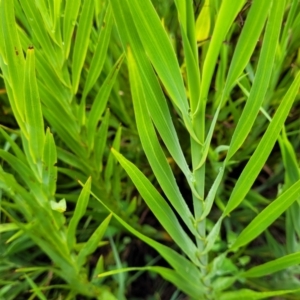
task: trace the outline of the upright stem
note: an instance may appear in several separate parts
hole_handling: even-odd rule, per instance
[[[201,265],[200,269],[202,274],[202,278],[203,284],[209,288],[210,286],[210,282],[206,277],[207,273],[208,261],[208,255],[203,253],[205,249],[206,241],[206,219],[201,219],[204,208],[204,196],[205,174],[205,163],[203,166],[194,172],[194,177],[195,181],[194,185],[197,192],[201,199],[200,199],[195,195],[193,193],[193,200],[194,214],[196,222],[196,226],[197,232],[201,238],[196,238],[196,241],[199,252],[199,260]],[[191,143],[192,161],[193,169],[195,169],[199,160],[199,156],[202,150],[202,146],[192,140]]]

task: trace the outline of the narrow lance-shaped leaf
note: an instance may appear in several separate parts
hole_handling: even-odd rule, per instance
[[[196,24],[195,17],[195,12],[194,5],[193,1],[186,1],[186,7],[187,25],[186,34],[195,60],[197,65],[199,65],[199,56],[197,42],[196,37],[196,33],[195,22]]]
[[[60,20],[61,16],[60,12],[61,10],[62,2],[58,0],[52,0],[52,3],[50,5],[50,15],[52,16],[52,20],[53,28],[58,28],[56,27],[60,25]]]
[[[244,4],[246,0],[238,0],[234,1],[234,6],[232,0],[225,0],[221,2],[221,7],[219,11],[212,37],[206,57],[204,62],[202,76],[201,87],[201,91],[198,108],[197,109],[200,116],[205,113],[205,104],[207,101],[208,94],[211,81],[221,46],[228,32],[230,27],[234,21],[238,13]],[[197,116],[194,117],[197,118]]]
[[[96,164],[95,167],[97,169],[98,173],[102,173],[103,164],[102,160],[106,145],[108,130],[110,113],[108,109],[102,120],[100,127],[96,133],[95,135],[94,148],[94,155]]]
[[[186,255],[197,265],[199,264],[196,255],[197,249],[195,245],[187,235],[184,231],[182,227],[179,223],[175,215],[172,210],[163,198],[145,176],[137,167],[127,160],[119,153],[112,149],[113,153],[119,162],[125,170],[137,188],[139,192],[149,207],[162,225]]]
[[[271,7],[273,2],[268,0],[254,0],[252,3],[249,11],[236,47],[228,73],[226,81],[225,94],[227,94],[248,63],[258,41],[262,31]],[[284,1],[280,1],[275,8],[273,7],[273,11],[270,16],[271,20],[268,21],[268,28],[266,29],[264,41],[265,47],[269,46],[269,50],[274,52],[276,47],[272,48],[273,47],[272,43],[277,42],[278,36],[278,28],[281,23],[282,17],[278,10],[280,7],[284,12]],[[270,62],[274,59],[271,57]]]
[[[79,268],[83,265],[85,261],[87,256],[93,253],[97,248],[99,243],[103,237],[106,231],[112,216],[112,214],[110,214],[99,226],[92,235],[89,239],[84,245],[82,249],[80,251],[77,258],[77,264]]]
[[[104,207],[110,211],[122,226],[123,226],[130,232],[149,245],[155,249],[173,268],[183,276],[188,279],[192,282],[200,282],[201,273],[197,267],[189,260],[186,257],[179,254],[173,250],[173,249],[159,243],[144,235],[140,232],[132,227],[121,218],[110,210],[106,204],[102,201],[93,193],[91,193]]]
[[[98,260],[93,272],[93,273],[91,277],[91,282],[94,284],[101,283],[102,281],[102,279],[97,278],[98,274],[102,273],[103,271],[104,273],[104,259],[103,255],[101,255]]]
[[[265,97],[271,76],[276,52],[276,47],[278,42],[280,30],[282,25],[282,21],[284,9],[284,1],[273,1],[273,3],[268,21],[262,48],[254,81],[251,89],[250,94],[238,123],[236,130],[234,132],[227,155],[226,160],[229,160],[239,148],[246,138],[254,123],[255,119]],[[234,70],[230,70],[228,76],[233,77]],[[228,82],[228,87],[233,83]],[[237,63],[241,61],[237,59]],[[257,20],[256,16],[254,20]],[[249,39],[248,35],[246,39]]]
[[[206,218],[211,210],[216,195],[223,176],[224,174],[224,170],[225,170],[224,166],[219,169],[219,172],[215,180],[208,193],[204,203],[204,210],[202,214],[201,218]]]
[[[83,93],[84,99],[95,83],[99,76],[102,70],[105,60],[107,56],[107,51],[110,39],[113,22],[112,14],[111,10],[111,6],[108,6],[98,39],[97,45],[92,59],[86,80]]]
[[[0,51],[1,55],[0,60],[0,64],[11,106],[17,121],[24,134],[27,134],[24,123],[24,106],[25,108],[23,88],[24,80],[24,71],[25,61],[16,26],[14,11],[14,6],[12,2],[8,0],[0,1],[0,25],[1,23],[0,32],[1,44]]]
[[[73,33],[76,23],[80,7],[80,5],[82,1],[80,0],[66,0],[65,9],[65,14],[63,20],[63,35],[65,54],[65,58],[67,59],[69,55],[71,43],[71,41]]]
[[[61,38],[60,34],[60,30],[55,30],[55,24],[53,18],[53,6],[51,2],[47,8],[45,1],[43,0],[36,0],[35,3],[43,20],[43,25],[47,31],[48,34],[52,39],[58,46],[61,46],[61,42],[60,38]],[[49,7],[50,10],[48,10],[48,7]]]
[[[35,63],[34,48],[29,47],[27,51],[25,70],[25,121],[28,133],[29,149],[34,162],[38,164],[38,169],[42,161],[45,135],[44,132],[44,125],[42,112],[41,107],[36,79],[35,68]]]
[[[156,266],[148,266],[144,267],[132,267],[120,269],[113,270],[102,273],[97,276],[102,277],[110,276],[118,274],[125,272],[136,271],[150,271],[155,272],[159,274],[164,278],[175,285],[175,286],[188,295],[196,299],[204,295],[204,290],[202,285],[198,282],[190,281],[189,278],[183,277],[180,273],[168,268]]]
[[[9,135],[1,126],[0,128],[0,132],[11,148],[14,152],[17,158],[21,160],[23,163],[26,162],[26,158],[23,151],[21,149],[17,144],[15,141],[14,137],[13,139],[14,134]],[[5,147],[4,150],[6,150]]]
[[[284,167],[285,167],[285,188],[289,187],[291,185],[300,179],[300,172],[297,159],[297,155],[296,152],[291,143],[288,139],[285,129],[283,129],[282,132],[282,137],[279,138],[279,144],[281,149]]]
[[[300,73],[298,73],[292,84],[284,97],[264,135],[254,153],[247,164],[237,182],[233,190],[228,203],[224,212],[224,215],[227,215],[241,203],[253,184],[271,152],[293,103],[294,100],[298,92],[300,84]]]
[[[138,1],[140,0],[132,0],[128,1],[126,0],[131,11],[135,25],[144,48],[159,77],[162,81],[176,106],[178,107],[183,115],[188,114],[188,105],[185,93],[185,90],[177,59],[169,39],[150,0]]]
[[[260,265],[252,268],[248,270],[241,274],[240,275],[244,277],[249,278],[262,277],[283,270],[285,270],[290,267],[295,266],[300,264],[300,253],[298,252],[296,253],[289,254],[279,258]]]
[[[67,229],[67,242],[69,249],[73,248],[76,242],[76,231],[78,224],[80,220],[84,215],[85,214],[89,199],[90,195],[91,185],[91,176],[86,182],[81,192],[79,197],[74,211]]]
[[[205,0],[205,1],[201,10],[197,18],[196,23],[196,36],[197,42],[201,42],[206,41],[209,37],[211,26],[211,12],[212,8],[210,4],[210,0]]]
[[[62,102],[51,95],[48,90],[40,81],[38,86],[41,98],[43,101],[43,112],[45,117],[55,130],[57,132],[64,130],[64,131],[68,132],[69,138],[79,141],[80,141],[79,132],[79,127],[76,119],[72,112],[70,112],[70,108],[69,103]],[[62,139],[68,144],[67,140],[63,138]],[[39,71],[39,75],[42,76],[42,75]],[[49,117],[53,116],[54,118]],[[66,108],[68,105],[68,109]]]
[[[289,188],[285,192],[269,205],[259,214],[255,217],[249,225],[243,230],[234,243],[230,249],[237,249],[242,246],[250,242],[265,230],[269,226],[295,201],[300,199],[300,180],[299,180]]]
[[[117,295],[118,299],[122,299],[125,291],[125,277],[123,273],[122,272],[118,272],[120,273],[117,273],[117,281],[119,286]],[[118,270],[122,269],[122,265],[120,257],[117,249],[112,237],[109,237],[109,239],[113,254],[115,262],[116,262],[116,267]]]
[[[40,45],[41,45],[43,53],[47,56],[48,61],[52,63],[53,69],[57,71],[58,75],[60,72],[58,56],[61,53],[58,51],[56,51],[56,45],[52,43],[44,24],[42,17],[37,7],[28,1],[20,1],[22,8],[31,27],[33,35]]]
[[[180,0],[174,0],[174,2],[176,5],[178,13],[180,23],[183,28],[184,31],[187,32],[187,16],[186,1]]]
[[[87,131],[89,147],[89,150],[93,149],[96,129],[98,123],[102,116],[102,115],[106,108],[108,99],[112,89],[123,61],[124,55],[121,55],[117,62],[115,64],[100,88],[95,98],[90,112],[87,121]]]
[[[185,32],[182,29],[182,34],[183,42],[185,57],[185,61],[187,72],[188,85],[188,89],[190,101],[191,111],[195,111],[196,108],[198,104],[200,93],[200,72],[197,59],[194,57],[192,49],[187,36]]]
[[[34,281],[26,274],[24,274],[25,278],[33,290],[36,296],[41,300],[47,300],[47,299],[41,290],[41,287],[38,287]]]
[[[51,121],[51,124],[55,124],[53,126],[55,130],[58,135],[64,142],[70,150],[78,156],[78,157],[85,158],[87,157],[87,153],[86,148],[82,147],[82,144],[80,144],[79,137],[75,138],[76,137],[71,136],[66,125],[68,124],[63,124],[62,119],[57,116],[53,111],[45,109],[44,114],[46,119]]]
[[[288,139],[285,129],[282,129],[282,136],[278,140],[282,155],[285,172],[285,177],[284,181],[283,192],[285,190],[300,179],[300,173],[296,150]],[[298,216],[299,216],[300,209],[299,200],[291,206],[287,212],[286,217],[286,228],[287,234],[286,239],[288,247],[287,249],[292,250],[293,253],[297,249],[295,233],[300,234],[300,227],[299,220]]]
[[[222,300],[237,300],[241,299],[246,300],[266,299],[270,299],[272,297],[283,295],[291,293],[295,293],[300,291],[300,289],[293,289],[281,290],[262,292],[258,292],[248,289],[240,289],[242,290],[231,292],[225,292],[220,295],[219,299]]]
[[[125,1],[120,2],[115,0],[111,0],[112,8],[124,49],[127,50],[129,44],[134,57],[140,68],[142,81],[148,97],[147,105],[152,119],[156,127],[166,146],[173,158],[185,175],[188,181],[191,174],[180,145],[167,103],[164,95],[151,65],[145,54],[130,13]]]
[[[73,169],[86,170],[84,171],[88,173],[92,172],[92,166],[91,166],[84,160],[79,160],[75,155],[70,152],[59,147],[56,147],[57,151],[58,159],[67,164]]]
[[[216,111],[207,136],[200,157],[199,155],[200,160],[196,169],[200,168],[206,160],[215,127],[222,105],[234,82],[249,61],[265,22],[270,4],[270,1],[265,0],[261,1],[255,1],[251,7],[236,48],[230,65],[229,73],[227,78],[222,96],[221,102]],[[233,141],[236,141],[235,137],[239,132],[246,135],[250,132],[241,127],[244,123],[250,129],[254,121],[254,117],[259,110],[260,104],[258,104],[257,112],[253,103],[254,102],[263,101],[263,97],[260,96],[265,93],[268,86],[268,78],[270,78],[272,68],[270,67],[274,61],[275,51],[277,43],[281,22],[278,16],[279,11],[277,9],[273,9],[272,19],[268,21],[268,27],[265,34],[263,46],[261,52],[257,73],[258,78],[252,89],[252,96],[248,100],[246,104],[247,109],[243,111],[243,119],[241,116],[238,127],[234,132]],[[232,145],[229,149],[228,154],[233,153],[238,149]],[[250,107],[254,114],[249,113]],[[274,26],[274,21],[276,20],[276,26]]]
[[[45,190],[46,190],[49,197],[54,197],[54,196],[56,189],[57,172],[57,168],[55,165],[57,162],[57,157],[56,148],[53,136],[50,132],[50,130],[48,127],[46,134],[44,149],[43,160],[43,182]]]
[[[73,93],[76,94],[79,86],[80,76],[83,66],[88,48],[89,43],[90,39],[90,34],[93,23],[94,10],[94,6],[95,0],[84,0],[77,30],[76,38],[74,47],[72,63],[72,77]]]
[[[159,78],[163,83],[175,106],[181,115],[184,123],[188,131],[194,140],[198,143],[200,143],[194,131],[189,111],[189,107],[182,79],[175,54],[167,35],[153,7],[151,2],[148,0],[142,3],[139,1],[128,1],[126,2],[129,8],[129,14],[132,15],[132,19],[135,24],[135,28],[143,45],[144,50],[149,58],[157,73]],[[126,24],[130,18],[126,14],[125,20]],[[135,37],[133,44],[137,41]],[[134,48],[132,52],[136,55]]]
[[[140,76],[140,72],[129,48],[128,53],[128,60],[130,80],[132,94],[134,106],[136,122],[138,131],[142,144],[144,150],[155,175],[159,183],[172,205],[176,210],[190,230],[195,234],[195,229],[193,221],[193,217],[180,192],[170,166],[167,161],[156,135],[149,113],[147,110],[147,96]]]
[[[112,178],[116,170],[116,166],[117,162],[115,157],[114,157],[113,153],[110,152],[107,162],[104,174],[104,176],[106,188],[108,192],[111,191],[112,183]],[[115,136],[112,147],[118,151],[120,150],[121,141],[121,137],[122,127],[119,127]]]
[[[194,111],[197,106],[200,94],[200,72],[198,56],[198,50],[196,36],[195,27],[194,10],[194,6],[192,1],[174,0],[177,8],[180,26],[182,39],[183,40],[185,63],[188,82],[188,94],[190,101],[191,111]]]
[[[27,199],[29,195],[28,194],[26,190],[17,183],[13,175],[10,174],[3,171],[2,167],[0,165],[0,188],[1,190],[6,192],[8,197],[11,197],[11,199],[14,199],[15,203],[16,203],[26,219],[29,220],[32,218],[32,210],[29,208]],[[18,194],[17,192],[18,189]]]
[[[28,166],[28,164],[23,162],[10,153],[1,149],[0,150],[0,157],[4,159],[19,175],[22,179],[22,180],[31,191],[31,192],[35,197],[40,204],[43,205],[47,202],[46,198],[44,194],[40,188],[40,184],[36,178],[35,177],[33,172]]]
[[[207,253],[211,250],[215,243],[219,235],[221,226],[222,225],[223,217],[221,216],[215,224],[210,232],[206,238],[205,244],[206,243],[204,251],[202,254],[206,254]]]

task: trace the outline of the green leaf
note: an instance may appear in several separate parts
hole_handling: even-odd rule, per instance
[[[106,188],[107,191],[110,192],[112,188],[113,185],[112,184],[113,180],[112,179],[115,174],[116,176],[116,166],[117,162],[113,154],[113,153],[110,152],[107,162],[106,167],[104,172],[104,176]],[[119,151],[120,150],[121,138],[122,127],[119,127],[114,139],[112,147],[116,149],[115,150]]]
[[[79,268],[85,263],[86,257],[94,252],[97,248],[99,243],[103,237],[106,231],[110,221],[112,214],[110,214],[98,227],[92,235],[84,245],[80,252],[79,253],[77,259],[77,264]]]
[[[264,39],[265,49],[260,50],[264,53],[262,56],[262,64],[266,59],[271,67],[272,66],[274,58],[278,37],[280,30],[280,26],[282,22],[282,17],[284,9],[284,1],[277,2],[274,6],[272,1],[266,0],[254,0],[247,15],[247,17],[234,52],[226,80],[225,94],[227,94],[248,63],[263,29],[265,22],[270,10],[272,6],[272,11],[270,14],[266,31],[264,34]],[[268,73],[270,73],[272,69],[270,66]],[[281,12],[277,10],[281,8]],[[271,54],[271,58],[267,56]]]
[[[260,57],[258,68],[256,75],[256,79],[251,90],[251,95],[247,101],[246,106],[240,119],[232,138],[231,144],[227,156],[227,160],[233,156],[247,136],[251,128],[266,93],[272,70],[271,66],[274,62],[275,52],[280,30],[283,8],[280,9],[279,3],[272,12],[265,35]],[[214,130],[222,105],[234,83],[249,61],[265,22],[270,4],[270,1],[265,0],[263,1],[255,1],[250,10],[233,56],[220,103],[216,111],[207,136],[205,142],[196,170],[202,166],[206,160]],[[243,135],[243,138],[238,138],[239,135]]]
[[[219,172],[213,184],[210,189],[204,202],[204,208],[201,218],[206,218],[210,212],[217,192],[223,176],[225,168],[223,167],[222,166],[219,170]]]
[[[185,90],[177,59],[167,34],[163,27],[161,22],[150,0],[145,0],[142,2],[138,0],[131,0],[127,2],[132,14],[136,29],[144,48],[159,77],[166,88],[172,99],[183,115],[188,115],[188,104],[186,99]]]
[[[123,23],[124,29],[118,24],[118,29],[123,40],[123,47],[127,49],[128,43],[133,49],[134,56],[144,55],[139,52],[135,52],[135,50],[144,48],[143,52],[145,51],[156,71],[160,80],[164,85],[174,104],[181,114],[184,122],[188,130],[194,139],[199,142],[193,130],[191,120],[189,113],[189,107],[184,87],[177,60],[174,51],[166,33],[150,1],[148,0],[142,3],[138,1],[117,2],[115,0],[111,1],[113,9],[117,22]],[[148,67],[144,61],[141,65],[142,68],[146,67],[147,72],[150,72]],[[135,13],[139,13],[137,18]]]
[[[55,38],[55,34],[54,36],[55,30],[54,25],[50,17],[49,10],[44,0],[36,0],[35,3],[35,4],[38,9],[41,16],[43,20],[43,24],[51,38],[53,39],[53,41],[59,44],[59,43]]]
[[[124,50],[127,50],[129,44],[137,64],[140,68],[142,81],[148,97],[147,106],[153,121],[167,148],[170,153],[187,178],[188,182],[190,181],[191,174],[180,145],[178,139],[166,100],[152,67],[148,59],[145,54],[130,13],[125,1],[115,3],[115,0],[112,0],[111,2],[115,19],[117,23],[118,30],[121,38]]]
[[[105,272],[98,275],[100,277],[113,276],[111,275],[119,274],[124,272],[139,271],[148,271],[155,272],[162,276],[162,277],[175,285],[175,286],[188,295],[196,299],[200,297],[204,294],[204,290],[202,285],[197,282],[191,282],[188,278],[184,277],[179,273],[171,269],[163,267],[155,266],[148,266],[144,267],[133,267],[118,269],[110,271]]]
[[[25,106],[24,99],[24,91],[23,87],[24,83],[24,73],[25,61],[17,30],[14,12],[14,4],[8,0],[4,0],[0,2],[0,19],[1,25],[0,29],[1,33],[0,36],[1,50],[0,64],[4,77],[6,88],[14,115],[22,131],[26,134],[24,122],[24,110]]]
[[[113,22],[112,14],[111,9],[111,5],[107,9],[98,39],[95,51],[93,56],[85,83],[83,94],[84,99],[97,80],[102,70],[105,60],[107,56],[107,51],[110,39]],[[120,60],[117,61],[121,64]]]
[[[30,277],[25,274],[24,275],[29,284],[32,288],[34,292],[34,293],[39,299],[43,300],[47,300],[47,299],[44,294],[43,294],[41,290]]]
[[[13,223],[3,223],[1,224],[0,225],[0,233],[5,232],[17,230],[20,228],[15,224]]]
[[[182,30],[183,43],[185,56],[185,61],[187,73],[188,85],[188,90],[190,101],[191,111],[195,111],[197,107],[200,95],[200,86],[201,82],[200,77],[200,71],[198,66],[198,62],[197,58],[194,57],[193,53],[193,49],[192,49],[187,36],[186,37],[186,33]]]
[[[232,192],[228,203],[223,214],[227,215],[241,203],[251,187],[265,163],[272,150],[273,147],[276,141],[296,96],[300,85],[300,73],[298,73],[295,79],[284,97],[281,102],[272,120],[259,144],[250,159],[239,178]]]
[[[29,145],[29,149],[34,162],[36,163],[39,169],[41,166],[43,154],[44,142],[45,137],[44,130],[44,125],[42,112],[41,107],[36,79],[35,68],[35,63],[34,48],[28,48],[27,52],[25,70],[25,123],[27,128]]]
[[[1,190],[6,192],[8,197],[9,197],[14,200],[14,201],[18,206],[20,210],[23,214],[26,219],[29,220],[32,218],[32,212],[29,206],[28,205],[28,197],[30,200],[30,198],[26,190],[19,185],[11,174],[4,172],[0,165],[0,186]]]
[[[57,171],[57,167],[55,166],[57,162],[57,156],[55,144],[53,137],[54,136],[50,133],[50,129],[48,128],[46,133],[44,149],[43,158],[43,180],[44,188],[47,192],[49,198],[55,197],[54,196],[56,189]]]
[[[108,108],[102,120],[100,127],[96,133],[95,135],[94,144],[94,149],[95,167],[98,173],[101,173],[103,168],[103,157],[106,145],[108,132],[110,114],[110,110],[109,112]]]
[[[3,150],[0,150],[0,157],[2,157],[18,174],[22,179],[23,182],[28,186],[38,202],[43,205],[47,202],[46,198],[44,194],[40,188],[40,183],[39,183],[34,175],[33,171],[27,165],[11,154]]]
[[[71,166],[72,166],[72,168],[78,169],[86,173],[88,173],[92,172],[92,167],[85,161],[80,159],[79,160],[77,156],[59,147],[57,147],[57,149],[58,159]]]
[[[56,105],[59,103],[60,107],[69,118],[74,118],[73,113],[71,109],[69,104],[71,101],[73,96],[70,90],[70,85],[65,82],[70,80],[59,76],[57,69],[53,69],[53,68],[42,51],[35,52],[36,58],[36,70],[37,68],[39,87],[42,81],[51,96],[51,101],[55,101]],[[19,31],[22,40],[26,38],[24,35],[27,34],[20,29]],[[22,45],[28,45],[29,41],[22,41]],[[72,128],[74,125],[74,120],[69,124]],[[43,103],[47,104],[46,102],[43,98]]]
[[[76,37],[73,54],[72,65],[72,79],[73,93],[76,94],[79,86],[80,76],[84,63],[87,52],[90,39],[90,33],[92,28],[93,22],[94,10],[94,6],[95,0],[84,0],[77,30]]]
[[[150,182],[140,170],[130,162],[124,158],[121,154],[112,149],[113,153],[119,162],[125,170],[137,188],[142,197],[146,202],[149,207],[154,214],[165,229],[170,235],[176,243],[189,258],[197,265],[198,263],[196,256],[197,249],[195,245],[187,235],[178,221],[175,215],[172,210],[163,198],[153,186]]]
[[[203,253],[200,254],[206,254],[211,250],[215,243],[218,237],[219,237],[221,225],[222,225],[223,217],[220,217],[211,230],[206,238],[206,243],[205,248]]]
[[[201,274],[198,268],[189,260],[186,257],[179,254],[172,249],[166,246],[161,244],[150,238],[144,235],[139,231],[133,228],[130,224],[126,223],[123,219],[113,212],[111,209],[93,193],[91,193],[100,203],[112,213],[119,223],[127,229],[127,230],[152,247],[179,273],[186,278],[191,282],[196,282],[202,286],[200,282],[200,278]]]
[[[29,1],[20,1],[23,10],[29,23],[31,28],[32,34],[35,38],[34,41],[39,41],[34,43],[34,47],[38,48],[38,42],[42,46],[43,52],[47,57],[47,59],[58,73],[60,73],[60,69],[61,61],[62,57],[58,57],[61,52],[57,46],[53,44],[45,27],[45,25],[41,14],[37,8],[35,3],[33,4]]]
[[[112,89],[123,61],[124,55],[121,55],[117,62],[115,64],[100,88],[95,98],[90,112],[88,117],[87,124],[87,131],[89,146],[89,150],[93,149],[94,145],[95,135],[97,125],[102,116],[102,115],[105,110],[107,106],[107,102]]]
[[[248,226],[243,230],[234,243],[231,247],[231,249],[237,249],[242,246],[248,243],[258,236],[261,233],[269,226],[296,200],[300,200],[299,196],[300,190],[300,180],[299,180],[294,184],[269,205],[260,213],[256,216]]]
[[[269,85],[276,53],[276,47],[278,43],[279,35],[282,24],[282,21],[284,9],[284,1],[274,1],[272,7],[267,25],[262,48],[253,85],[251,89],[250,94],[233,135],[226,159],[228,161],[240,147],[245,140],[253,125],[267,91]],[[229,71],[227,84],[229,88],[238,75],[237,66],[242,63],[241,61],[242,57],[236,57],[236,64]],[[255,22],[261,18],[258,18],[259,11],[267,10],[267,7],[263,8],[258,6],[254,13]],[[268,3],[270,6],[270,1],[256,1],[253,3]],[[247,34],[243,39],[252,40]],[[256,29],[256,24],[254,27],[252,23],[249,25]],[[249,47],[253,47],[255,45],[247,45]],[[253,37],[253,39],[257,39],[257,37]],[[243,51],[238,52],[243,54]]]
[[[233,5],[232,0],[225,0],[222,1],[220,10],[219,10],[211,41],[210,42],[208,51],[204,61],[202,76],[201,86],[200,103],[200,109],[199,113],[203,113],[205,110],[205,104],[207,101],[208,94],[211,81],[216,64],[217,60],[220,50],[222,44],[225,39],[228,32],[238,13],[241,9],[245,2],[245,0],[235,0]]]
[[[64,42],[65,58],[67,59],[69,55],[71,44],[72,37],[76,23],[78,16],[81,2],[83,2],[80,0],[66,0],[65,9],[64,11],[65,13],[63,20],[63,38]]]
[[[94,284],[100,283],[101,281],[101,279],[97,278],[98,274],[102,273],[103,271],[104,273],[104,259],[102,255],[101,255],[98,260],[93,272],[92,276],[91,277],[91,282]]]
[[[248,278],[262,277],[282,270],[286,270],[288,268],[300,264],[300,252],[290,254],[268,262],[252,268],[240,274],[242,276]]]
[[[85,214],[89,199],[91,187],[91,177],[89,177],[84,186],[77,201],[75,209],[73,213],[70,221],[68,225],[67,234],[67,242],[69,249],[73,249],[74,246],[76,242],[76,231],[78,224],[80,220],[84,215]]]
[[[125,292],[125,277],[123,273],[124,272],[118,272],[117,280],[118,284],[118,299],[122,299]],[[109,236],[110,243],[112,250],[115,262],[116,262],[116,266],[118,270],[122,269],[122,265],[120,257],[118,251],[114,242],[112,238],[110,237]]]
[[[21,160],[22,162],[26,162],[26,158],[24,154],[17,144],[12,138],[13,134],[12,135],[8,135],[4,129],[0,126],[0,131],[2,135],[10,146],[14,152],[17,158]]]
[[[140,72],[134,59],[130,51],[128,52],[128,60],[130,80],[133,101],[138,132],[142,143],[143,148],[153,171],[159,183],[170,202],[176,210],[190,230],[195,234],[195,227],[193,221],[193,217],[187,205],[180,192],[170,166],[160,145],[151,119],[148,113],[144,111],[144,108],[147,104],[148,94],[143,87],[142,81],[140,76]]]
[[[282,135],[279,139],[279,143],[281,150],[283,161],[283,162],[285,169],[285,188],[287,188],[300,179],[300,173],[297,160],[297,155],[293,146],[288,139],[285,129],[282,131]]]
[[[210,5],[211,0],[205,0],[204,4],[197,18],[196,23],[196,36],[197,42],[201,42],[206,41],[209,37],[211,26],[211,11],[212,9]]]
[[[219,296],[219,300],[229,300],[242,299],[249,300],[264,299],[276,296],[285,295],[291,293],[295,293],[300,291],[300,289],[288,290],[280,290],[269,292],[258,292],[248,289],[242,289],[238,291],[229,292],[225,292]]]

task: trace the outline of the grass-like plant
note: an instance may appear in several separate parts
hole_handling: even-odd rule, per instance
[[[3,263],[0,296],[6,299],[18,299],[30,286],[32,299],[75,299],[77,295],[102,299],[124,299],[126,292],[126,277],[121,273],[129,271],[151,271],[158,274],[192,299],[260,299],[283,295],[296,300],[300,293],[299,270],[299,204],[300,186],[298,133],[297,105],[299,97],[300,75],[298,71],[300,31],[299,1],[241,0],[206,0],[197,4],[192,1],[106,0],[37,0],[32,3],[27,0],[0,0],[0,65],[7,95],[0,100],[10,107],[14,126],[1,126],[0,177],[2,218],[0,232],[4,232],[1,241]],[[155,249],[169,266],[123,267],[112,237],[115,232],[119,235],[129,232]],[[138,224],[140,196],[175,244],[168,246],[159,240],[164,235],[157,230]],[[110,237],[110,244],[118,269],[106,271],[104,256],[97,257],[96,265],[91,265],[88,258],[107,242],[101,241],[105,234]],[[45,254],[53,265],[42,263]],[[82,234],[79,224],[89,231]],[[275,241],[282,234],[284,242]],[[264,170],[270,179],[262,178]],[[107,276],[117,274],[111,281]],[[149,170],[143,152],[150,166]]]
[[[260,292],[244,289],[232,292],[223,292],[237,282],[244,284],[247,279],[266,275],[298,263],[295,244],[292,251],[286,251],[284,256],[244,271],[236,266],[244,253],[244,247],[263,232],[285,211],[294,203],[298,208],[300,182],[296,154],[288,140],[283,127],[299,89],[300,75],[296,74],[286,83],[284,91],[277,95],[280,84],[279,77],[286,53],[288,53],[295,20],[298,3],[292,0],[288,5],[287,22],[281,32],[286,5],[285,1],[253,1],[235,47],[228,48],[223,41],[230,35],[235,35],[233,25],[246,1],[225,1],[220,2],[220,7],[213,1],[204,4],[196,33],[192,1],[175,1],[177,10],[184,54],[183,59],[184,68],[181,68],[167,33],[150,1],[110,1],[122,43],[127,55],[133,101],[138,132],[146,155],[159,184],[169,202],[163,198],[137,167],[116,151],[112,151],[134,183],[147,204],[182,252],[183,256],[144,238],[149,243],[169,262],[173,269],[151,267],[194,299],[233,299],[237,297],[257,299],[293,292],[289,290]],[[234,210],[245,200],[270,155],[278,138],[280,142],[286,174],[283,187],[278,194],[276,199],[262,209],[256,210],[257,216],[228,242],[228,247],[217,253],[213,250],[219,237],[222,224],[226,223],[229,228],[234,228],[236,220],[232,216]],[[230,197],[224,195],[220,186],[230,166],[237,163],[234,156],[241,148],[248,136],[260,110],[265,114],[260,116],[268,123],[262,137],[256,136],[255,148],[230,192]],[[234,110],[236,115],[235,127],[225,144],[219,145],[215,151],[212,141],[218,119],[223,110],[230,112],[227,106]],[[168,154],[176,163],[185,177],[192,195],[193,205],[192,211],[187,205],[186,199],[182,195],[159,140],[157,132],[168,150]],[[190,138],[191,165],[187,164],[187,159],[182,150],[167,103],[166,96],[171,100],[173,108]],[[197,34],[210,31],[211,18],[215,23],[209,43],[203,47],[199,57],[197,46]],[[212,224],[207,222],[215,199],[222,211]],[[264,108],[280,96],[280,100],[273,117],[268,116]],[[292,222],[287,215],[287,230],[291,231],[295,241],[296,232],[291,226]],[[213,182],[207,189],[207,176],[211,177],[212,170],[216,174]],[[214,73],[217,92],[210,89]],[[258,59],[254,66],[250,59],[254,52]],[[190,234],[184,230],[174,211],[181,219]],[[255,50],[257,42],[262,35],[262,46]],[[209,123],[205,115],[209,112],[213,119]],[[240,98],[238,89],[246,99]],[[214,11],[219,11],[214,21]]]
[[[113,23],[111,8],[104,3],[97,4],[92,1],[43,2],[15,1],[0,1],[1,19],[1,50],[0,63],[5,86],[12,112],[19,128],[1,128],[3,149],[0,154],[3,164],[1,168],[1,188],[3,192],[1,206],[3,214],[1,229],[4,233],[0,242],[8,244],[2,254],[3,258],[1,298],[16,299],[30,285],[33,291],[31,298],[48,299],[65,295],[66,299],[73,299],[78,293],[90,297],[115,299],[109,288],[105,286],[97,276],[104,268],[103,257],[99,256],[91,271],[87,257],[100,247],[108,243],[101,241],[112,216],[98,204],[94,211],[96,217],[92,216],[93,212],[89,197],[91,188],[114,211],[130,222],[129,217],[131,209],[129,200],[120,207],[120,181],[118,169],[111,154],[106,154],[109,146],[106,142],[108,136],[115,148],[119,149],[121,134],[119,126],[114,125],[107,103],[123,59],[123,55],[106,57]],[[84,216],[89,227],[89,235],[83,233],[79,234],[79,222]],[[130,119],[126,111],[120,104],[118,107],[124,123]],[[43,265],[45,253],[53,264]],[[86,182],[81,193],[78,181]],[[92,96],[88,96],[93,88],[93,103],[88,103]],[[56,286],[56,278],[62,278],[66,284],[59,282]],[[102,83],[95,86],[100,74]],[[120,102],[117,93],[112,101]],[[97,20],[97,26],[93,27],[93,20]],[[12,274],[16,268],[19,275]],[[45,118],[48,128],[45,133]],[[29,255],[28,259],[17,258]],[[89,66],[84,68],[85,61]],[[140,227],[135,222],[134,227]],[[55,166],[59,160],[59,167]]]

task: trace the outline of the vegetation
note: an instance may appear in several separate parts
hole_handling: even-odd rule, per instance
[[[0,0],[0,119],[0,199],[1,203],[0,246],[0,299],[173,299],[300,299],[300,172],[299,168],[300,6],[299,0],[222,0],[189,1],[152,0]]]

